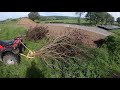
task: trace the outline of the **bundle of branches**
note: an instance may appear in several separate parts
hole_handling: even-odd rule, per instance
[[[41,39],[47,35],[45,34],[49,32],[48,31],[47,27],[40,25],[42,26],[36,26],[32,28],[29,28],[26,34],[26,38],[31,41],[35,41]]]
[[[74,56],[79,54],[79,48],[77,46],[73,45],[73,41],[71,40],[72,39],[66,36],[62,36],[57,38],[51,43],[50,43],[47,45],[43,47],[39,50],[35,51],[34,57],[35,56],[36,57],[51,58],[64,58]]]
[[[74,40],[74,43],[79,44],[88,45],[86,46],[96,47],[96,44],[95,44],[93,39],[90,37],[93,37],[88,35],[82,31],[78,29],[72,29],[71,31],[69,27],[68,29],[68,35],[66,35]]]
[[[51,67],[51,69],[58,70],[60,71],[63,76],[63,73],[65,73],[66,69],[64,69],[72,66],[73,66],[73,62],[81,62],[81,58],[83,62],[84,59],[85,61],[87,57],[91,56],[90,54],[86,54],[88,53],[86,48],[84,49],[85,48],[81,48],[75,45],[73,40],[69,37],[65,36],[61,36],[59,37],[54,40],[53,41],[53,42],[48,43],[48,44],[40,49],[36,50],[33,55],[34,56],[38,58],[41,58],[44,63],[49,67]],[[80,57],[80,59],[75,59],[76,57]]]

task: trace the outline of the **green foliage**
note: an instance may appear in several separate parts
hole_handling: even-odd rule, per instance
[[[50,23],[76,23],[77,25],[77,19],[64,19],[60,20],[49,20],[43,21],[41,22]]]
[[[40,16],[38,12],[30,12],[28,15],[29,19],[34,20],[32,21],[36,20],[39,20],[40,18]]]
[[[100,25],[114,24],[114,17],[110,14],[106,12],[87,12],[86,17],[85,19],[81,18],[81,16],[86,12],[76,12],[76,15],[78,15],[78,17],[74,17],[60,16],[41,16],[41,18],[39,22],[38,20],[37,22],[39,23],[41,20],[41,22],[46,23],[61,23],[74,24],[89,25],[97,25],[102,24]]]
[[[64,16],[41,16],[41,19],[39,20],[43,21],[54,20],[59,20],[72,19],[78,19],[76,17],[72,17]]]
[[[78,20],[78,24],[82,23],[81,22],[81,18],[82,14],[86,13],[84,12],[76,12],[76,15],[79,15]]]
[[[111,36],[108,36],[105,40],[106,43],[103,45],[104,49],[105,47],[108,52],[109,56],[109,63],[108,61],[109,67],[109,73],[110,77],[114,77],[115,76],[110,76],[113,74],[117,72],[120,72],[120,68],[119,70],[120,66],[120,39],[119,35],[115,35]]]
[[[7,23],[3,25],[1,23],[0,26],[0,30],[1,28],[0,32],[0,36],[1,40],[12,39],[19,36],[23,35],[26,31],[25,32],[25,28],[21,27],[18,26],[13,23]]]
[[[114,22],[114,17],[108,13],[106,12],[87,12],[86,16],[86,20],[90,22],[90,23],[94,25],[101,24],[113,24]]]
[[[105,16],[105,24],[113,24],[114,20],[114,18],[111,14],[107,13],[106,12],[104,18]]]
[[[77,57],[73,57],[66,59],[66,62],[64,62],[61,60],[58,61],[60,62],[53,60],[54,61],[49,60],[49,65],[54,64],[54,66],[50,67],[51,66],[47,66],[50,68],[46,68],[46,73],[44,74],[48,74],[49,71],[49,75],[45,77],[54,77],[52,76],[59,78],[92,78],[107,77],[108,68],[105,67],[105,65],[108,61],[108,56],[109,58],[107,51],[103,49],[97,49],[89,48],[82,46],[80,46],[80,49],[83,50],[83,51],[86,55],[85,56],[81,54],[81,55]],[[89,57],[86,57],[87,56]]]
[[[112,32],[116,35],[120,36],[120,29],[117,29],[113,30],[109,30]]]
[[[120,58],[120,37],[116,35],[117,36],[110,36],[106,38],[106,47],[110,55],[110,59],[113,60],[119,60]]]
[[[71,24],[78,24],[78,19],[76,18],[71,19],[73,18],[68,18],[70,19],[66,19],[56,20],[49,20],[41,21],[41,23],[58,23]],[[89,25],[89,22],[86,22],[84,18],[81,18],[81,25]]]
[[[120,17],[118,17],[117,20],[118,24],[120,24]]]

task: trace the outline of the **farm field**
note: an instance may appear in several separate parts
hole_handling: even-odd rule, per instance
[[[58,67],[63,67],[59,69],[55,68],[51,68],[47,65],[46,65],[42,59],[38,58],[27,60],[26,59],[26,58],[21,56],[21,61],[19,65],[13,66],[5,66],[1,61],[0,66],[0,78],[107,78],[105,77],[111,78],[116,77],[120,77],[120,57],[119,53],[120,53],[119,48],[118,44],[120,44],[120,36],[118,35],[119,31],[119,30],[110,31],[116,34],[115,35],[108,38],[106,38],[106,41],[111,42],[111,39],[113,43],[110,43],[109,46],[106,42],[102,47],[92,47],[89,45],[93,45],[94,42],[93,41],[101,39],[103,39],[103,36],[92,32],[81,30],[80,33],[82,37],[83,41],[83,45],[81,44],[77,46],[82,50],[84,54],[80,54],[82,55],[78,57],[70,57],[66,59],[69,61],[70,61],[70,65],[66,66],[64,63],[60,62],[60,66],[55,63]],[[23,35],[25,35],[28,29],[17,24],[17,21],[12,21],[4,24],[0,23],[0,39],[3,40],[13,39],[14,38]],[[45,38],[39,40],[35,42],[36,41],[29,41],[26,39],[24,39],[25,44],[26,42],[27,47],[34,51],[35,50],[44,46],[50,41],[49,37],[45,37]],[[53,36],[55,35],[55,37],[62,35],[62,30],[60,32],[60,29],[62,29],[66,30],[66,28],[65,27],[57,26],[51,27],[53,26],[48,26],[49,30],[51,30],[48,36],[50,35]],[[72,22],[68,20],[66,20],[65,19],[64,23],[68,22]],[[110,48],[114,45],[118,46],[118,47],[112,48]],[[86,35],[89,37],[84,38],[84,35]],[[48,60],[47,61],[51,63],[53,61]],[[72,23],[76,23],[73,19]],[[59,32],[56,32],[55,29],[58,30],[59,30]],[[88,44],[88,41],[92,41],[90,42]],[[83,33],[83,37],[82,35]],[[86,43],[85,41],[86,39]]]
[[[76,18],[74,19],[69,19],[57,20],[49,20],[41,21],[41,23],[58,23],[71,24],[78,24],[78,19]],[[88,21],[87,23],[85,19],[81,19],[81,24],[88,24]]]

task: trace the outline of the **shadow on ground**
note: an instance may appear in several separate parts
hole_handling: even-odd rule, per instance
[[[33,61],[32,60],[31,65],[27,70],[26,74],[26,78],[44,78],[44,75],[42,71],[36,67],[36,63]]]

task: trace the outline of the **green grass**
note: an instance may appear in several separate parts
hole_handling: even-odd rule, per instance
[[[72,24],[78,24],[78,19],[65,19],[61,20],[52,20],[40,21],[43,23],[59,23]],[[82,24],[89,23],[87,22],[83,19],[81,19],[81,24]]]
[[[20,27],[16,25],[16,22],[10,22],[12,23],[9,22],[5,24],[0,24],[0,38],[4,40],[5,39],[12,39],[18,36],[22,35],[27,31],[22,27]]]
[[[31,77],[29,74],[33,72],[32,76],[34,77],[38,76],[39,75],[38,71],[39,73],[41,66],[39,67],[33,66],[32,67],[31,62],[34,62],[38,59],[35,59],[27,61],[26,58],[22,57],[21,56],[21,61],[19,65],[17,66],[5,66],[1,61],[0,66],[0,77],[3,78],[16,78],[16,77],[18,78]],[[26,34],[24,33],[26,32],[25,28],[17,26],[13,21],[12,23],[0,24],[0,30],[1,28],[0,35],[1,40],[7,40],[12,39],[20,35]],[[37,50],[35,49],[40,48],[46,43],[47,43],[48,40],[45,38],[41,40],[36,42],[32,42],[25,40],[24,41],[28,47],[29,48],[32,50]],[[35,68],[37,73],[36,72],[34,76],[34,72]],[[26,50],[25,54],[27,52]],[[38,75],[37,74],[38,72]]]
[[[109,30],[112,32],[118,35],[120,35],[120,29],[117,29],[113,30]]]
[[[46,66],[42,59],[34,58],[36,59],[25,60],[27,59],[21,56],[21,61],[19,65],[13,66],[6,66],[2,63],[0,63],[0,78],[30,78],[28,77],[36,78],[34,77],[43,78],[65,78],[79,78],[77,77],[84,78],[94,78],[109,77],[113,77],[112,74],[115,73],[119,73],[120,71],[120,52],[119,48],[120,40],[118,37],[120,37],[117,33],[116,36],[112,37],[106,40],[109,40],[109,43],[112,39],[112,43],[106,44],[103,47],[99,48],[91,48],[79,45],[81,46],[79,46],[85,53],[85,55],[80,56],[82,57],[75,57],[66,59],[69,61],[70,65],[62,62],[59,64],[53,61],[52,63],[55,63],[55,65],[61,67],[61,71],[56,68],[51,68],[48,66]],[[1,28],[0,35],[1,40],[10,39],[12,39],[16,37],[17,36],[25,34],[26,31],[25,28],[15,25],[15,22],[8,23],[4,24],[0,24],[0,30]],[[32,50],[35,50],[42,47],[43,46],[50,40],[46,38],[43,39],[36,42],[33,42],[25,40],[24,41],[28,47],[29,48]],[[119,29],[118,31],[112,31],[118,33],[119,33]],[[111,51],[113,48],[115,53],[114,53]],[[51,63],[51,62],[49,59],[48,61]],[[26,50],[25,54],[27,52]],[[112,49],[111,48],[112,46]]]
[[[58,22],[69,23],[77,23],[77,19],[66,19],[62,20],[52,20],[42,21],[45,22],[55,22],[58,23],[56,22],[60,23]]]

